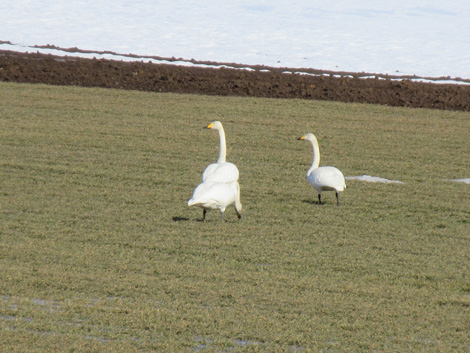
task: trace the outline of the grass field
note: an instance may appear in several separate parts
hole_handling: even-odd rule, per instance
[[[135,351],[206,352],[470,352],[470,185],[443,179],[470,178],[470,113],[298,100],[256,99],[146,93],[131,91],[0,83],[0,341],[5,352],[131,352]],[[201,223],[202,210],[186,207],[206,165],[218,159],[218,133],[201,129],[215,119],[223,122],[227,136],[228,159],[239,167],[243,216],[240,222],[230,207],[223,225],[217,212],[208,213],[207,222]],[[405,182],[397,185],[348,181],[338,208],[333,192],[323,194],[324,205],[318,205],[316,195],[304,176],[312,161],[311,144],[295,139],[310,131],[319,139],[323,165],[335,165],[347,176],[367,174]]]

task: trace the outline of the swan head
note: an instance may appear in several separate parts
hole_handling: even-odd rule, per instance
[[[311,133],[308,133],[303,136],[297,139],[300,140],[305,140],[310,141],[312,142],[316,140],[315,136]]]
[[[222,123],[219,121],[215,121],[211,123],[205,128],[209,129],[218,130],[222,130],[223,128]]]

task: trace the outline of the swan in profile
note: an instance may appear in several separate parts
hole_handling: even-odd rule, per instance
[[[314,187],[318,194],[319,203],[321,204],[321,191],[335,191],[337,201],[337,205],[339,205],[339,192],[342,192],[346,187],[344,176],[341,171],[334,167],[330,166],[319,167],[320,159],[320,154],[319,145],[316,137],[311,132],[297,139],[302,140],[310,141],[313,147],[313,161],[311,166],[307,173],[307,179],[312,186]]]
[[[230,182],[238,181],[239,177],[239,172],[237,167],[232,163],[226,161],[226,145],[225,134],[224,129],[220,121],[215,121],[211,123],[205,128],[218,131],[219,135],[220,146],[219,151],[219,156],[217,162],[209,165],[203,173],[202,178],[203,183],[208,181],[229,183]]]
[[[221,219],[224,223],[225,209],[233,203],[239,220],[241,217],[242,205],[240,202],[240,188],[238,182],[225,183],[221,182],[206,181],[197,186],[193,193],[192,197],[188,202],[188,206],[197,206],[203,208],[203,217],[202,221],[205,221],[207,210],[219,210],[221,214]]]

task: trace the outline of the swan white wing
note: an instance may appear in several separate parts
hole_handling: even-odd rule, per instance
[[[203,174],[202,179],[203,183],[208,182],[219,182],[228,183],[238,181],[239,177],[239,172],[237,167],[233,163],[227,162],[222,163],[215,163],[208,166],[205,170]]]
[[[330,190],[343,191],[346,186],[344,177],[341,171],[334,167],[321,167],[314,169],[311,173],[307,175],[307,178],[310,183],[317,191],[326,190]]]
[[[207,166],[202,175],[202,182],[206,182],[205,181],[209,175],[210,175],[216,170],[219,165],[218,163],[214,163]]]
[[[237,200],[237,189],[233,185],[224,183],[216,182],[207,182],[199,185],[195,190],[192,197],[188,202],[188,206],[198,206],[209,209],[219,209],[222,211],[224,211],[226,207],[233,203]]]
[[[188,200],[188,206],[192,206],[194,205],[202,199],[209,189],[210,188],[210,184],[201,183],[196,187],[190,200]]]

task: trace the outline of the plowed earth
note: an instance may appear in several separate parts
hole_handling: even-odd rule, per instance
[[[470,111],[470,85],[430,83],[415,82],[407,77],[349,73],[314,70],[303,70],[304,74],[300,74],[295,70],[256,66],[248,69],[240,69],[241,65],[231,64],[231,68],[210,68],[217,63],[202,63],[209,67],[192,67],[140,62],[128,62],[99,59],[89,59],[7,51],[0,51],[0,81],[24,83],[38,83],[58,85],[72,85],[88,87],[101,87],[148,91],[215,95],[226,96],[230,95],[259,97],[311,99],[379,104],[393,106],[419,107],[452,110]]]

